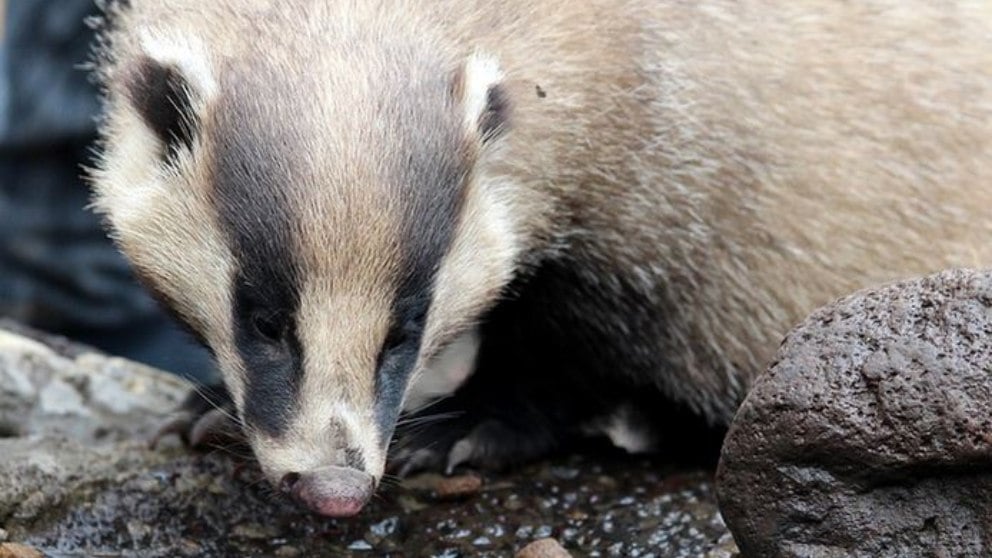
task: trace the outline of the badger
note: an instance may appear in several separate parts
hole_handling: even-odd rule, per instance
[[[95,59],[105,101],[99,160],[90,171],[95,206],[140,279],[215,355],[231,407],[200,414],[191,428],[237,424],[269,480],[317,514],[351,516],[363,508],[387,472],[507,466],[569,448],[590,435],[606,436],[629,451],[665,450],[665,440],[688,427],[668,411],[684,410],[709,427],[723,428],[788,329],[817,306],[860,287],[949,267],[987,265],[992,256],[992,8],[982,1],[871,0],[845,1],[676,0],[241,0],[134,2],[110,7]]]

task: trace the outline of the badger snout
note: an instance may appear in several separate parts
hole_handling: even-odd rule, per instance
[[[299,473],[293,472],[284,475],[280,483],[280,489],[291,496],[296,502],[314,512],[329,517],[348,517],[357,515],[372,496],[375,486],[374,477],[366,472],[349,467],[329,466]]]

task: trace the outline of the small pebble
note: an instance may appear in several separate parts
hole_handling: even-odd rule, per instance
[[[552,527],[549,525],[541,525],[535,530],[534,536],[539,539],[549,538],[552,533]]]
[[[532,542],[520,550],[515,556],[515,558],[571,558],[571,554],[555,539],[551,538],[546,538]]]
[[[465,498],[472,496],[480,492],[483,483],[481,477],[473,474],[467,474],[456,476],[443,478],[439,479],[435,486],[435,492],[439,500],[449,500]]]
[[[360,539],[351,543],[348,547],[349,550],[366,551],[373,550],[373,546],[364,540]]]
[[[394,534],[399,524],[399,520],[398,517],[393,516],[371,525],[369,529],[371,533],[379,537],[385,537]]]
[[[551,474],[558,478],[566,480],[571,480],[576,478],[580,475],[580,470],[576,468],[570,467],[551,467]]]
[[[179,541],[177,551],[179,555],[184,556],[196,557],[201,556],[204,554],[202,546],[197,542],[188,538],[184,538]]]
[[[232,531],[232,535],[237,538],[253,540],[258,540],[271,538],[277,534],[277,530],[273,527],[269,526],[265,526],[255,523],[248,523],[235,526]]]
[[[302,553],[300,549],[294,546],[282,546],[278,548],[274,551],[274,556],[277,558],[295,558],[301,555]]]
[[[35,548],[25,545],[17,543],[8,543],[10,542],[0,544],[0,558],[43,558],[43,554]]]
[[[511,495],[511,496],[507,498],[504,504],[504,508],[509,511],[516,511],[522,509],[524,506],[524,502],[520,498],[515,495]]]

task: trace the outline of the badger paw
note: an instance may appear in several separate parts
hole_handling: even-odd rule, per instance
[[[391,461],[389,469],[399,476],[404,477],[414,473],[428,471],[440,471],[449,475],[459,468],[464,467],[493,471],[536,458],[550,451],[554,445],[553,440],[546,436],[535,436],[535,432],[526,432],[501,421],[491,419],[479,423],[466,433],[457,429],[434,436],[424,432],[418,433],[414,438],[402,441],[409,446],[398,451]]]
[[[236,419],[229,397],[223,387],[212,386],[195,390],[190,393],[177,411],[160,426],[150,441],[151,447],[156,447],[163,437],[175,434],[179,436],[183,443],[192,448],[199,449],[230,445],[244,442],[244,437],[239,423]]]

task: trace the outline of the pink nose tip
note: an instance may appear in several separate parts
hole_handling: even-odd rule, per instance
[[[281,480],[279,486],[282,491],[288,494],[300,504],[314,512],[329,517],[349,517],[358,514],[371,497],[374,489],[374,478],[367,473],[350,467],[329,466],[301,473],[288,473]]]

